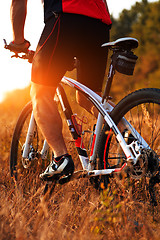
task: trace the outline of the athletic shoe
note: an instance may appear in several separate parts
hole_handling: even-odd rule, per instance
[[[73,174],[74,170],[74,163],[71,156],[67,154],[68,155],[64,155],[59,161],[55,161],[55,159],[53,160],[52,161],[49,166],[48,166],[44,172],[45,173],[40,174],[40,178],[43,180],[48,180],[53,177],[56,176],[69,175]]]

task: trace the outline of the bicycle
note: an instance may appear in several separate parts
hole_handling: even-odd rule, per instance
[[[57,179],[55,183],[62,184],[74,178],[89,178],[93,180],[97,188],[103,183],[105,188],[113,174],[126,172],[127,176],[137,180],[141,179],[145,177],[148,179],[148,184],[152,202],[156,205],[155,192],[153,188],[155,184],[160,182],[160,171],[159,162],[160,150],[159,146],[160,130],[158,123],[160,116],[160,89],[152,88],[144,88],[131,93],[125,97],[114,107],[110,102],[110,91],[113,79],[116,71],[132,76],[137,59],[132,50],[138,47],[138,39],[127,37],[129,38],[121,38],[113,42],[106,43],[101,46],[109,49],[113,52],[111,59],[107,80],[102,98],[90,89],[78,82],[70,78],[64,76],[57,88],[56,95],[60,104],[75,145],[82,168],[81,170],[74,172],[73,176],[68,176]],[[30,101],[23,109],[19,116],[17,123],[14,130],[11,146],[10,159],[10,167],[11,175],[17,181],[24,180],[29,190],[30,186],[30,168],[34,172],[37,180],[37,169],[32,167],[33,163],[40,161],[45,162],[45,160],[53,157],[53,153],[49,151],[49,146],[47,142],[40,134],[32,112],[32,104]],[[65,87],[66,85],[79,91],[96,107],[99,113],[97,121],[93,126],[93,130],[83,130],[84,119],[79,119],[73,112],[67,97]],[[30,59],[34,52],[29,51],[20,58]],[[15,53],[14,57],[19,57],[19,53]],[[85,139],[89,143],[86,149]],[[5,41],[5,48],[10,48]]]

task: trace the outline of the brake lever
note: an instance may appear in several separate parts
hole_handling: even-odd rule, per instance
[[[5,49],[9,49],[8,46],[6,39],[3,39],[4,43],[4,47]]]
[[[14,53],[15,54],[10,57],[12,58],[16,57],[15,58],[27,59],[29,63],[32,63],[34,55],[35,52],[31,50],[26,50],[28,51],[21,53],[24,55],[21,56],[19,52],[15,52],[11,49],[9,45],[8,45],[6,40],[4,39],[3,38],[4,44],[4,48],[10,50],[12,53],[13,51]]]
[[[8,44],[7,43],[6,39],[3,39],[4,43],[4,48],[10,50],[11,51]],[[18,58],[19,57],[18,53],[16,53],[10,57],[13,58],[13,57]]]
[[[6,39],[3,39],[5,46],[7,46],[7,44]]]

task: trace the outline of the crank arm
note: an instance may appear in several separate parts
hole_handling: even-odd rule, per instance
[[[107,169],[97,170],[88,171],[86,170],[82,170],[74,172],[72,175],[66,176],[61,177],[58,181],[59,184],[63,184],[69,181],[76,179],[85,178],[89,178],[97,176],[105,175],[109,175],[115,172],[116,173],[121,172],[127,165],[127,163],[124,163],[122,167],[120,168]]]

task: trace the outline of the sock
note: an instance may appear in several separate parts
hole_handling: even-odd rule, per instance
[[[60,161],[62,157],[67,156],[69,156],[68,152],[67,154],[62,155],[55,158],[54,159],[55,163],[56,162]]]

